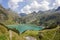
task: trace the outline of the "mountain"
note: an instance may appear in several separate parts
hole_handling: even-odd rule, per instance
[[[1,4],[0,7],[0,22],[1,22],[5,24],[15,24],[17,22],[18,24],[19,15],[15,12],[9,9],[9,10],[4,8]]]
[[[20,13],[19,15],[22,17],[27,16],[27,14],[25,13]]]
[[[33,23],[34,24],[36,22],[36,23],[39,23],[41,21],[43,23],[50,20],[55,21],[54,19],[60,19],[60,11],[59,10],[60,10],[60,7],[57,8],[56,11],[52,9],[52,10],[48,10],[48,11],[38,11],[38,12],[35,12],[35,11],[29,14],[26,14],[26,13],[20,13],[20,14],[18,14],[10,9],[5,9],[4,7],[1,6],[0,4],[0,22],[3,22],[3,23],[8,24],[9,23],[9,24],[20,23],[21,22],[21,23]],[[57,16],[57,15],[59,15]],[[59,16],[59,17],[58,17]],[[55,18],[56,17],[56,18]]]
[[[56,11],[60,11],[60,7],[59,6],[56,10]]]
[[[34,11],[30,14],[34,14],[33,15],[37,13],[37,12]]]
[[[59,12],[60,7],[56,8],[58,9],[54,9],[46,11],[41,11],[35,12],[35,11],[30,14],[26,15],[28,16],[23,17],[23,19],[25,22],[26,23],[31,23],[36,24],[39,23],[37,24],[41,23],[42,25],[46,23],[49,24],[53,21],[55,23],[59,22],[59,25],[60,23],[59,19],[60,21],[60,10]],[[56,10],[56,11],[55,12],[55,10]]]
[[[26,23],[30,23],[36,20],[39,20],[39,17],[45,14],[42,12],[35,12],[35,11],[31,13],[26,16],[23,17],[23,19],[25,22]]]
[[[38,11],[37,13],[43,14],[45,12],[43,11]]]

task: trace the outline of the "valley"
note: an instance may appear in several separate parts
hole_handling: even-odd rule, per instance
[[[14,11],[13,11],[10,9],[5,9],[1,4],[0,7],[0,40],[60,40],[59,36],[60,38],[60,8],[59,10],[60,7],[59,7],[56,9],[52,11],[52,10],[45,11],[41,11],[35,12],[35,11],[29,14],[26,14],[22,13],[24,14],[19,14]]]

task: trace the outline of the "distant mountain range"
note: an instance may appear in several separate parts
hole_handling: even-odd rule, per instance
[[[51,15],[53,19],[53,14],[55,14],[57,13],[57,15],[60,13],[60,7],[56,8],[58,9],[54,9],[46,11],[41,11],[35,12],[35,11],[30,14],[29,13],[26,17],[25,15],[24,18],[26,23],[30,23],[36,20],[40,20],[40,19],[44,17],[42,16],[46,17],[44,16],[49,17],[46,19],[50,19],[49,16]],[[45,20],[44,18],[43,20]],[[55,15],[55,16],[56,16],[56,15]]]
[[[40,19],[45,21],[45,19],[48,20],[52,20],[48,17],[51,15],[52,19],[56,16],[58,19],[58,15],[57,17],[58,13],[60,16],[60,7],[59,7],[56,9],[49,10],[47,11],[41,11],[35,12],[35,11],[29,14],[23,13],[18,14],[15,12],[9,9],[6,9],[0,5],[0,22],[3,22],[7,23],[7,22],[11,24],[13,23],[13,24],[17,22],[18,23],[22,22],[25,23],[29,23],[33,22],[37,20],[38,21],[40,21]],[[53,13],[55,16],[53,18]],[[57,16],[56,14],[57,12]],[[45,18],[44,19],[44,17],[45,17]]]

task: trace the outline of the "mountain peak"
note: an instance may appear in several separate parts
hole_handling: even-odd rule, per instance
[[[60,10],[60,6],[55,10],[58,11]]]

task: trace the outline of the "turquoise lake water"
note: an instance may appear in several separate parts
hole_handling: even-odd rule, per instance
[[[34,25],[28,24],[20,24],[18,25],[8,25],[8,28],[12,28],[11,29],[15,28],[16,29],[21,33],[27,30],[34,30],[38,31],[43,29],[43,27]]]

